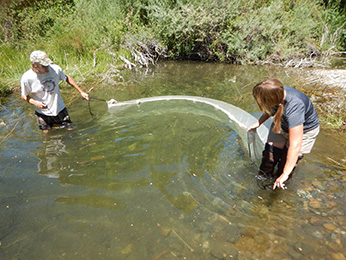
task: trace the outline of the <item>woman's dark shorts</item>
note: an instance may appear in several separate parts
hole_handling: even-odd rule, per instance
[[[38,124],[40,129],[43,130],[47,130],[52,129],[53,125],[57,124],[58,125],[62,125],[64,126],[70,124],[71,122],[68,112],[66,108],[65,108],[56,116],[49,116],[42,114],[39,113],[35,111],[35,116],[36,114]]]

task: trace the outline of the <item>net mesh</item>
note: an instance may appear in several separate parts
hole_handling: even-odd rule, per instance
[[[248,131],[249,126],[255,123],[257,120],[254,116],[239,108],[233,105],[222,101],[209,98],[200,97],[192,96],[158,96],[156,97],[150,97],[127,101],[119,102],[113,99],[107,101],[108,108],[110,112],[114,112],[120,109],[124,108],[128,106],[139,105],[143,103],[159,101],[181,100],[190,101],[195,103],[197,102],[209,105],[212,108],[220,111],[226,115],[229,119],[234,124],[237,129],[238,134],[243,144],[244,149],[246,149],[250,159],[255,161],[260,159],[262,155],[262,151],[264,147],[268,133],[268,128],[264,125],[262,125],[258,128],[256,130]]]

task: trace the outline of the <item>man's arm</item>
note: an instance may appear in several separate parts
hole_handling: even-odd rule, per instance
[[[23,95],[21,96],[22,100],[23,100],[30,104],[34,105],[42,109],[48,108],[47,107],[47,106],[44,102],[40,102],[36,100],[35,100],[28,95],[27,96]]]
[[[67,75],[65,75],[66,77],[66,82],[77,90],[78,90],[82,97],[88,100],[89,98],[89,94],[83,91],[73,79],[73,78]]]

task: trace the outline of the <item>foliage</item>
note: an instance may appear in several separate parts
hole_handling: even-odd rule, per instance
[[[146,7],[149,23],[158,37],[168,48],[172,57],[195,58],[202,60],[208,60],[215,59],[214,50],[217,50],[218,39],[220,32],[227,22],[232,14],[228,13],[227,10],[230,10],[231,2],[227,1],[206,1],[186,3],[178,1],[176,5],[164,4],[159,1],[153,1]]]
[[[203,60],[223,60],[244,62],[262,60],[275,55],[281,60],[293,55],[306,55],[319,49],[319,34],[323,29],[321,21],[321,7],[317,2],[303,1],[285,1],[279,0],[265,1],[260,6],[258,1],[198,1],[185,3],[179,1],[172,7],[160,1],[153,0],[146,8],[150,25],[156,31],[157,35],[168,47],[172,56],[189,58],[197,56]]]
[[[333,1],[323,1],[328,3],[322,14],[322,18],[321,19],[324,26],[321,35],[321,46],[324,46],[324,49],[337,51],[346,50],[346,7],[345,2],[338,0]]]
[[[74,4],[73,0],[56,0],[40,1],[28,0],[24,1],[14,0],[2,8],[0,17],[1,25],[0,38],[2,42],[9,42],[17,46],[21,43],[30,41],[35,42],[46,35],[54,24],[57,19],[65,16],[72,12]]]
[[[260,61],[281,62],[297,58],[309,57],[324,54],[328,55],[342,50],[346,47],[345,6],[343,0],[319,0],[315,1],[303,0],[217,0],[46,0],[13,0],[4,2],[0,12],[0,33],[1,75],[2,81],[18,79],[28,66],[27,57],[33,49],[44,49],[54,61],[78,75],[88,72],[92,75],[96,72],[107,72],[111,66],[122,62],[119,55],[123,55],[129,60],[138,58],[142,52],[151,58],[165,55],[163,50],[167,50],[167,55],[172,58],[195,59],[209,61],[223,61],[237,63],[256,63]]]

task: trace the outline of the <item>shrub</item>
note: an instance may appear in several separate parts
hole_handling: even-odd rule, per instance
[[[323,53],[327,56],[346,47],[345,6],[342,0],[329,1],[323,0],[314,1],[304,0],[265,0],[261,1],[251,0],[178,0],[54,0],[41,1],[29,0],[6,0],[0,10],[0,48],[2,71],[1,77],[9,78],[18,77],[19,71],[23,72],[28,60],[22,57],[27,57],[33,49],[44,49],[56,62],[68,68],[77,67],[81,70],[103,70],[110,64],[121,62],[118,53],[125,53],[127,59],[140,57],[141,53],[153,60],[167,52],[169,57],[174,58],[194,59],[210,61],[222,61],[238,63],[255,63],[259,61],[273,60],[280,62],[297,57],[301,58]]]
[[[21,45],[28,41],[33,42],[37,42],[42,37],[46,35],[57,20],[73,12],[74,0],[54,0],[42,1],[26,0],[28,1],[13,0],[3,6],[0,15],[1,24],[5,24],[1,28],[0,37],[2,42],[8,42],[18,47],[22,47]]]

